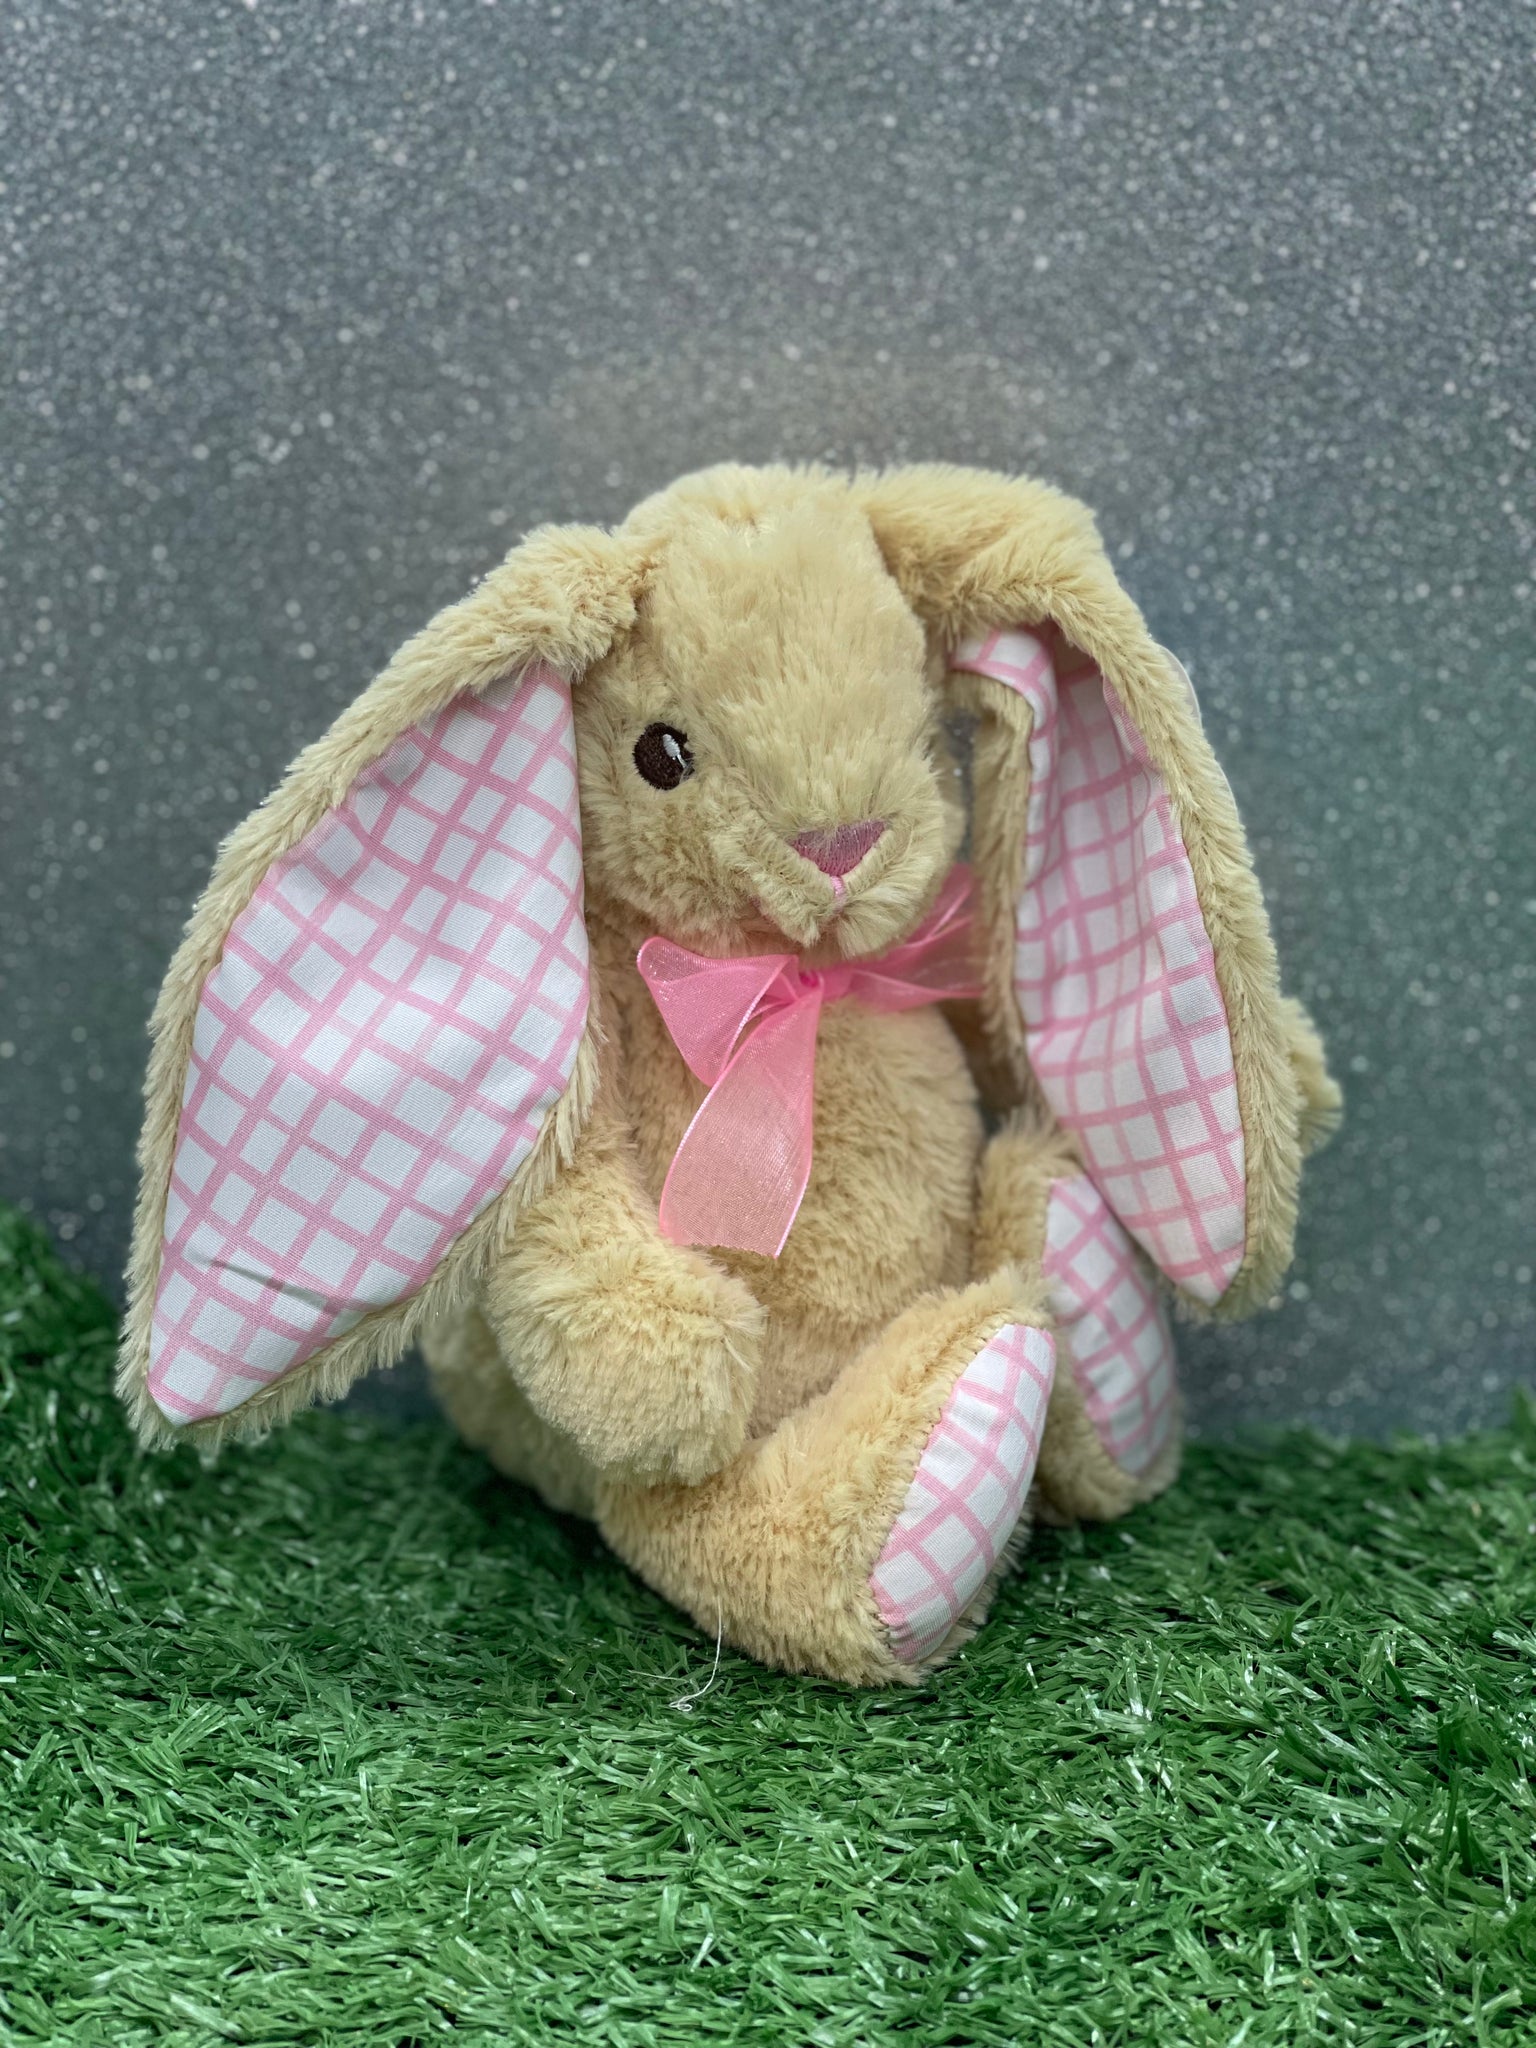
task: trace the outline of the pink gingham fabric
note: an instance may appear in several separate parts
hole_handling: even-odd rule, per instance
[[[921,1456],[902,1507],[868,1582],[895,1656],[901,1663],[919,1663],[934,1652],[980,1591],[1019,1520],[1034,1475],[1055,1369],[1055,1343],[1049,1331],[1011,1323],[991,1338],[958,1378]]]
[[[370,1311],[408,1298],[523,1162],[570,1078],[587,1013],[589,979],[570,690],[555,672],[541,666],[475,696],[467,693],[395,743],[320,823],[270,870],[233,926],[200,998],[174,1158],[152,1332],[148,1387],[160,1411],[176,1426],[224,1414],[314,1355]]]
[[[1120,1467],[1138,1478],[1156,1463],[1171,1442],[1176,1418],[1176,1373],[1173,1341],[1167,1315],[1154,1280],[1095,1185],[1085,1175],[1054,1180],[1049,1191],[1044,1269],[1059,1333],[1089,1414],[1107,1453]]]
[[[1031,1062],[1050,1107],[1080,1141],[1086,1165],[1116,1215],[1164,1273],[1201,1302],[1219,1300],[1241,1265],[1245,1233],[1244,1145],[1228,1020],[1190,864],[1161,775],[1101,672],[1048,627],[1038,632],[1000,630],[967,644],[952,657],[952,666],[987,676],[1022,694],[1033,711],[1025,882],[1017,913],[1015,977]]]

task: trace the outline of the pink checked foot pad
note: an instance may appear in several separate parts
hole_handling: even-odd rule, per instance
[[[1019,1520],[1035,1472],[1055,1368],[1055,1343],[1047,1330],[1011,1323],[991,1338],[954,1384],[944,1410],[923,1451],[902,1508],[871,1575],[870,1586],[895,1657],[904,1664],[918,1664],[934,1653],[983,1587]]]
[[[1088,1414],[1108,1455],[1126,1472],[1139,1477],[1154,1466],[1171,1442],[1176,1417],[1174,1346],[1166,1312],[1155,1282],[1091,1179],[1075,1177],[1053,1181],[1049,1195],[1044,1270],[1051,1287],[1051,1306]]]
[[[581,911],[580,830],[569,688],[552,670],[539,669],[455,702],[399,740],[357,780],[343,801],[271,868],[233,925],[199,1000],[168,1199],[147,1386],[160,1411],[176,1426],[224,1414],[304,1362],[369,1312],[410,1297],[526,1158],[571,1075],[588,1008],[588,953]]]

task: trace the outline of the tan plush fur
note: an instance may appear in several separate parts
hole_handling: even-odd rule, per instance
[[[1342,1122],[1343,1098],[1341,1089],[1328,1070],[1322,1041],[1314,1023],[1304,1006],[1294,998],[1283,998],[1281,1008],[1290,1059],[1300,1098],[1299,1140],[1303,1157],[1309,1156],[1328,1142]]]
[[[865,1685],[909,1681],[921,1673],[893,1658],[874,1607],[868,1577],[903,1501],[917,1459],[958,1376],[986,1341],[1007,1323],[1049,1320],[1042,1282],[1009,1268],[966,1288],[922,1294],[849,1361],[824,1390],[801,1405],[704,1485],[637,1491],[608,1480],[599,1484],[597,1520],[607,1540],[648,1582],[689,1611],[700,1624],[767,1662]],[[929,1662],[940,1662],[983,1618],[987,1589]]]
[[[543,657],[574,677],[593,1008],[572,1086],[523,1170],[411,1304],[381,1314],[223,1423],[203,1427],[205,1440],[264,1426],[421,1335],[443,1400],[467,1437],[558,1506],[594,1516],[616,1550],[709,1630],[772,1662],[863,1684],[911,1679],[891,1653],[867,1580],[958,1373],[1006,1322],[1050,1323],[1040,1267],[1050,1181],[1077,1166],[1033,1088],[1009,965],[1029,784],[1029,712],[1006,690],[946,671],[945,650],[977,627],[1051,620],[1105,668],[1167,780],[1201,892],[1231,1026],[1250,1176],[1246,1259],[1223,1314],[1265,1297],[1289,1257],[1300,1154],[1338,1112],[1315,1033],[1298,1006],[1281,1006],[1268,930],[1230,796],[1181,687],[1106,565],[1086,511],[1044,487],[962,470],[917,469],[852,480],[815,470],[724,468],[689,478],[641,506],[613,536],[566,528],[534,536],[479,591],[413,642],[226,847],[158,1008],[123,1387],[141,1434],[166,1435],[143,1391],[147,1331],[176,1116],[198,990],[255,882],[399,733],[453,696]],[[706,953],[799,950],[811,963],[872,955],[908,936],[932,905],[966,830],[965,797],[943,726],[958,711],[974,719],[971,838],[981,906],[983,996],[973,1015],[828,1005],[818,1038],[813,1176],[781,1257],[680,1248],[660,1236],[656,1204],[669,1161],[704,1091],[677,1054],[634,964],[639,944],[658,931]],[[1170,1480],[1176,1459],[1134,1484],[1102,1450],[1064,1356],[1042,1446],[1034,1506],[1042,1516],[1114,1515]],[[788,843],[799,832],[872,817],[887,824],[843,896]],[[653,722],[686,732],[694,774],[661,792],[636,773],[635,738]],[[931,1662],[948,1654],[985,1611],[987,1587]],[[981,1091],[1016,1114],[987,1141]]]

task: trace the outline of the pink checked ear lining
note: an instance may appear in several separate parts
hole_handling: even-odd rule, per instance
[[[1243,1130],[1229,1021],[1195,878],[1163,778],[1121,702],[1098,667],[1049,627],[997,630],[964,644],[951,658],[951,667],[986,676],[1023,696],[1033,713],[1024,886],[1016,911],[1014,977],[1031,1065],[1055,1117],[1076,1135],[1088,1173],[1114,1214],[1168,1278],[1202,1304],[1219,1302],[1243,1263],[1247,1216]]]
[[[461,696],[400,738],[356,780],[343,800],[270,868],[231,927],[199,999],[171,1170],[150,1339],[147,1390],[175,1428],[222,1416],[310,1360],[373,1311],[408,1300],[523,1164],[570,1081],[588,1013],[589,982],[570,687],[551,667],[535,666],[514,679]]]

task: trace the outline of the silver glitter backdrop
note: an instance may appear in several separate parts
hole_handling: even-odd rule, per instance
[[[115,1276],[126,1241],[147,1006],[218,840],[406,635],[542,518],[610,518],[676,472],[721,457],[952,458],[1046,475],[1095,504],[1123,578],[1191,671],[1250,828],[1291,983],[1322,1021],[1350,1096],[1347,1130],[1310,1172],[1299,1261],[1283,1307],[1241,1330],[1191,1332],[1184,1351],[1202,1429],[1307,1416],[1336,1429],[1455,1428],[1503,1416],[1534,1349],[1532,727],[1530,6],[1511,0],[1191,0],[1004,5],[571,0],[565,5],[247,0],[12,0],[1,33],[4,387],[0,805],[0,1193],[25,1202],[96,1272]]]

